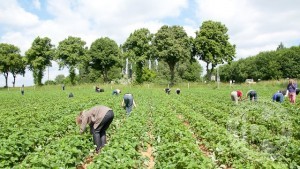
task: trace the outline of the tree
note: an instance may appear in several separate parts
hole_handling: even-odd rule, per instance
[[[55,79],[55,83],[58,84],[63,84],[66,77],[62,74],[58,75],[57,75]]]
[[[153,36],[148,29],[144,28],[135,31],[128,37],[126,41],[123,45],[122,47],[125,53],[125,57],[126,55],[131,61],[136,63],[136,80],[139,84],[143,82],[143,67],[145,60],[149,58],[150,49],[151,45],[150,43]]]
[[[227,33],[228,30],[225,25],[224,25],[219,22],[210,21],[206,21],[202,23],[202,25],[199,31],[196,31],[196,36],[194,40],[194,45],[193,54],[206,63],[207,78],[210,79],[212,73],[214,69],[218,64],[222,64],[226,62],[230,63],[235,57],[235,45],[231,45],[229,42],[229,37]],[[209,69],[209,65],[211,65],[211,69]]]
[[[16,55],[16,56],[13,61],[13,65],[10,70],[11,74],[12,72],[13,78],[13,87],[15,87],[15,81],[17,74],[23,75],[23,76],[25,75],[26,63],[25,59],[20,56],[22,55]]]
[[[46,66],[51,66],[51,60],[53,59],[54,51],[53,47],[55,47],[51,44],[51,40],[47,37],[43,38],[37,37],[33,42],[31,48],[25,52],[26,59],[27,63],[29,66],[29,70],[33,71],[34,83],[34,84],[38,85],[42,85],[42,79],[44,74],[43,73],[46,68]]]
[[[120,66],[121,57],[121,53],[120,49],[115,41],[110,39],[107,37],[103,38],[100,38],[96,40],[92,43],[89,51],[89,55],[91,58],[90,65],[91,65],[93,69],[101,71],[105,83],[109,81],[108,75],[108,71],[114,66]]]
[[[8,87],[8,76],[9,72],[13,73],[14,78],[13,85],[14,87],[15,81],[15,76],[20,73],[23,74],[25,73],[25,67],[22,61],[22,58],[20,54],[20,49],[17,47],[11,44],[1,43],[0,46],[0,70],[4,75],[6,82],[5,88],[6,87]],[[23,68],[24,66],[24,70]]]
[[[202,72],[202,68],[199,62],[195,61],[191,62],[190,61],[186,61],[186,62],[179,64],[177,70],[180,78],[187,81],[192,81],[194,82],[200,79],[200,75]]]
[[[277,48],[276,51],[277,49],[277,51],[285,48],[285,47],[281,41]]]
[[[69,75],[71,83],[72,84],[74,85],[75,83],[74,78],[75,80],[75,69],[77,68],[78,64],[82,62],[86,57],[86,51],[84,47],[86,43],[82,40],[81,39],[81,38],[69,36],[68,38],[60,42],[56,51],[56,59],[58,59],[58,61],[60,69],[66,66],[69,70]]]
[[[175,66],[177,62],[182,61],[189,60],[191,57],[191,47],[189,38],[183,28],[184,27],[178,26],[173,26],[171,27],[164,25],[158,31],[155,35],[152,43],[153,45],[153,49],[157,57],[167,63],[169,67],[170,71],[170,76],[171,76],[170,80],[171,84],[174,84],[175,71]]]

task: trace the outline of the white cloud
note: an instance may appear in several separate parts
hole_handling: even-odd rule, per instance
[[[0,0],[0,25],[5,26],[6,29],[13,29],[26,27],[35,26],[39,21],[37,16],[25,11],[24,9],[19,6],[16,0],[10,0],[8,1],[4,0]]]
[[[76,36],[87,42],[87,47],[96,39],[102,37],[108,37],[114,40],[119,44],[124,43],[127,37],[135,30],[141,28],[147,28],[154,34],[169,19],[182,19],[180,25],[183,26],[189,36],[195,36],[195,33],[199,28],[204,20],[213,20],[222,22],[229,30],[230,42],[237,45],[237,58],[256,55],[260,51],[276,49],[280,42],[291,45],[299,45],[300,29],[300,13],[298,8],[300,7],[300,1],[288,0],[284,1],[280,0],[267,1],[255,0],[166,0],[163,1],[159,0],[146,1],[140,0],[120,0],[106,1],[84,0],[47,0],[41,4],[42,1],[36,0],[31,1],[34,7],[39,10],[39,14],[44,11],[49,19],[38,19],[45,18],[33,13],[27,12],[30,10],[21,7],[17,0],[0,0],[0,42],[10,43],[20,47],[23,55],[30,47],[32,42],[37,36],[50,38],[55,46],[61,41],[70,36]],[[54,65],[50,70],[50,80],[53,80],[58,73],[58,67]],[[25,78],[32,84],[32,74],[27,72]],[[0,86],[3,85],[4,79],[3,74],[0,77]],[[188,16],[182,15],[184,9]],[[67,70],[64,70],[63,74],[68,75]]]
[[[229,30],[230,41],[237,46],[237,58],[245,57],[256,54],[261,51],[268,50],[275,50],[280,43],[287,44],[291,41],[299,40],[300,32],[300,22],[297,22],[300,17],[299,6],[300,8],[300,2],[291,0],[283,1],[279,0],[271,1],[263,1],[255,0],[257,1],[243,0],[229,0],[225,1],[219,0],[197,0],[198,8],[197,18],[202,21],[209,20],[219,21],[224,24]]]
[[[33,0],[33,5],[35,8],[40,10],[41,8],[41,4],[39,0]]]

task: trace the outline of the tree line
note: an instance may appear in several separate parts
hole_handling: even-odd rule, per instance
[[[232,62],[229,64],[223,65],[219,67],[220,76],[221,80],[225,81],[234,80],[237,82],[245,82],[245,79],[254,79],[255,81],[262,80],[271,80],[285,78],[300,78],[300,46],[295,46],[287,48],[281,43],[276,50],[272,51],[268,51],[262,52],[254,56],[242,59]]]
[[[196,81],[200,76],[202,68],[196,60],[203,60],[206,64],[207,75],[210,76],[214,69],[218,64],[229,63],[235,58],[235,45],[229,44],[228,30],[225,25],[220,22],[210,21],[204,21],[197,31],[195,38],[189,37],[182,26],[171,26],[163,25],[157,32],[153,34],[146,28],[138,29],[131,33],[124,43],[119,45],[113,40],[108,37],[102,37],[97,39],[87,48],[86,42],[79,37],[75,37],[71,36],[59,42],[57,48],[51,43],[51,39],[47,37],[39,37],[35,38],[30,48],[26,51],[24,56],[21,56],[19,47],[10,44],[0,43],[0,72],[4,74],[6,81],[6,87],[9,73],[13,74],[14,80],[17,74],[24,75],[26,68],[32,71],[35,85],[42,85],[42,78],[47,67],[51,66],[52,61],[56,61],[59,65],[59,69],[66,67],[70,70],[68,78],[71,84],[79,82],[94,82],[100,79],[104,82],[109,82],[114,79],[121,79],[124,71],[124,67],[127,67],[128,78],[133,79],[137,83],[141,83],[149,81],[157,81],[157,79],[165,79],[172,84],[177,81],[183,80],[190,81]],[[74,73],[76,69],[79,70],[79,74]],[[153,70],[151,65],[156,65]]]

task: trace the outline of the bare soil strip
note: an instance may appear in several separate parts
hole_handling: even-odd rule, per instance
[[[153,147],[149,144],[147,144],[147,151],[145,152],[141,151],[143,152],[141,152],[142,156],[146,157],[150,160],[149,161],[147,165],[147,169],[151,169],[154,168],[155,163],[154,160],[154,156],[152,155],[153,149]]]

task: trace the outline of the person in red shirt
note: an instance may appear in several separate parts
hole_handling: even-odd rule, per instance
[[[242,91],[238,90],[236,91],[232,91],[231,94],[231,98],[233,102],[234,100],[237,105],[239,103],[237,102],[242,100],[242,94],[243,96]]]

